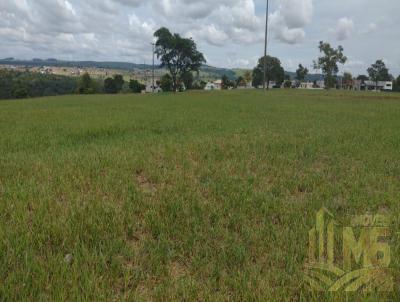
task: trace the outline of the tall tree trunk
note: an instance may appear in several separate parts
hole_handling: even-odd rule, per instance
[[[176,93],[177,89],[177,79],[176,75],[172,75],[173,88],[173,92]]]

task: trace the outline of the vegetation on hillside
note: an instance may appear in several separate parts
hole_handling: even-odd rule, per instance
[[[20,98],[35,97],[68,94],[72,94],[76,92],[78,83],[77,84],[77,79],[68,77],[42,74],[38,73],[22,72],[7,70],[0,70],[0,99],[7,99]]]

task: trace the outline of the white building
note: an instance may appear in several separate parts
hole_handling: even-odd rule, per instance
[[[145,89],[145,93],[153,93],[153,88],[152,84],[147,84]],[[154,88],[154,93],[158,93],[162,92],[162,89],[157,85],[155,85]]]
[[[377,83],[373,81],[365,81],[364,83],[367,91],[368,90],[375,90],[388,91],[392,91],[393,89],[393,83],[390,81],[378,81]]]
[[[317,83],[316,84],[318,88],[319,88],[325,89],[325,81],[323,80],[319,80],[315,82]]]
[[[276,88],[277,84],[275,81],[270,81],[269,84],[268,89],[271,89]],[[258,88],[261,89],[263,88],[263,85],[259,85]],[[267,86],[267,82],[265,85]]]
[[[311,82],[301,82],[299,86],[299,89],[312,89],[314,88],[314,84]]]
[[[204,89],[207,90],[221,90],[222,88],[222,80],[217,80],[213,82],[208,82],[205,87]]]

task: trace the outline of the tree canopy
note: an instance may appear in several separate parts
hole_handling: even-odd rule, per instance
[[[160,85],[161,89],[165,92],[169,92],[173,90],[173,85],[172,78],[169,74],[165,74],[161,79],[160,81]]]
[[[132,78],[129,82],[129,89],[134,93],[141,93],[146,87],[138,81],[133,79]]]
[[[304,81],[309,72],[309,70],[301,64],[299,64],[298,69],[296,71],[296,79],[301,82]]]
[[[88,73],[86,72],[79,78],[78,83],[78,93],[81,94],[92,94],[96,92],[95,82],[92,79]]]
[[[394,91],[400,92],[400,74],[395,81],[394,79]]]
[[[285,73],[280,61],[278,58],[269,56],[265,57],[261,57],[258,61],[257,66],[253,70],[253,76],[252,74],[253,82],[253,86],[256,87],[263,85],[264,63],[264,60],[266,60],[266,84],[269,88],[269,82],[274,81],[280,85],[284,80]]]
[[[372,64],[370,68],[369,67],[367,71],[371,80],[375,82],[377,87],[378,82],[381,81],[389,81],[391,80],[391,76],[389,75],[389,71],[385,64],[382,60],[378,60],[373,64]]]
[[[113,78],[106,78],[104,82],[104,89],[105,93],[111,94],[115,94],[118,93],[118,90],[116,82]]]
[[[72,94],[77,92],[77,85],[78,79],[69,77],[47,74],[43,74],[31,72],[24,72],[8,70],[0,70],[0,99],[9,99],[18,98],[35,97],[68,94]]]
[[[325,85],[327,89],[334,87],[336,79],[335,79],[337,74],[339,70],[338,64],[345,64],[348,58],[343,54],[344,48],[340,45],[336,50],[328,43],[320,41],[319,48],[320,51],[323,55],[318,58],[314,63],[314,68],[322,70],[322,71],[325,76]]]
[[[173,91],[177,90],[179,86],[179,81],[185,72],[198,71],[202,64],[206,62],[203,54],[197,50],[196,43],[191,39],[183,38],[178,34],[172,34],[167,28],[163,27],[156,31],[153,35],[157,38],[155,52],[158,58],[161,62],[161,67],[165,67],[168,69],[171,76]]]

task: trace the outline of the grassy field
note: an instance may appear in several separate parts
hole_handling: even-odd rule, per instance
[[[273,91],[265,95],[260,91],[199,92],[171,95],[70,96],[0,102],[0,301],[152,301],[342,301],[400,301],[400,95],[391,94],[297,91]],[[308,232],[315,225],[316,213],[323,205],[340,221],[346,221],[352,215],[381,212],[392,213],[391,267],[393,271],[395,290],[387,294],[333,294],[310,292],[304,284],[303,269],[308,254]]]

